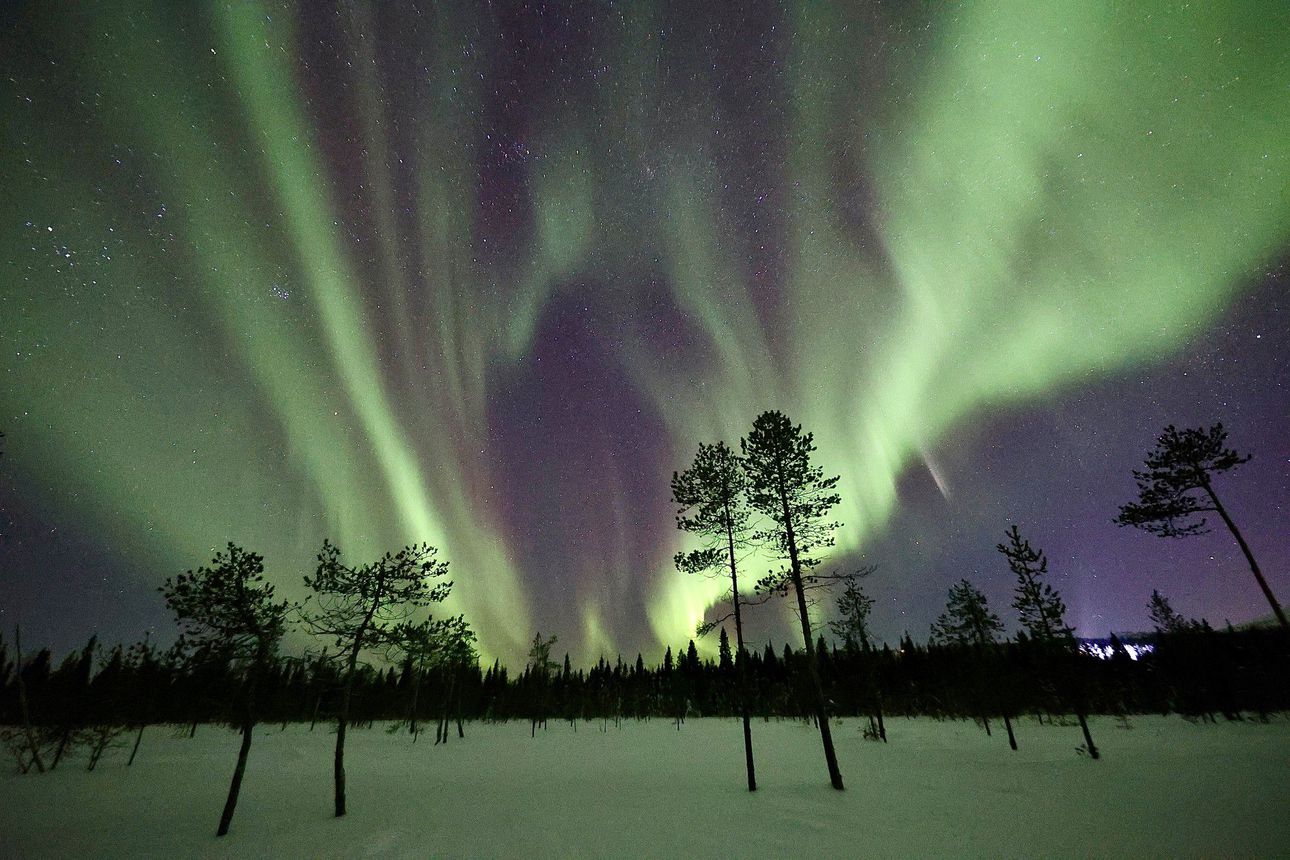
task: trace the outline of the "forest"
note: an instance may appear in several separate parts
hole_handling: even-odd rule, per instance
[[[1249,460],[1227,447],[1223,426],[1181,431],[1167,427],[1136,477],[1140,496],[1122,507],[1115,522],[1173,538],[1202,533],[1205,513],[1217,511],[1241,546],[1280,623],[1215,630],[1208,622],[1181,617],[1157,589],[1146,604],[1154,630],[1096,647],[1076,637],[1061,595],[1048,580],[1048,559],[1013,524],[996,548],[1015,580],[1013,636],[970,580],[956,582],[926,640],[904,633],[896,644],[875,641],[868,623],[874,600],[864,589],[869,567],[843,574],[815,570],[833,542],[837,481],[811,464],[814,438],[776,411],[760,415],[737,454],[722,443],[700,446],[692,467],[671,477],[678,527],[699,542],[674,558],[679,575],[730,577],[724,614],[709,615],[695,635],[718,635],[717,658],[702,659],[694,639],[654,660],[599,657],[594,666],[575,666],[570,653],[556,661],[558,637],[535,633],[525,666],[481,665],[473,632],[463,616],[436,618],[428,611],[447,597],[453,585],[436,547],[417,543],[368,563],[348,563],[337,546],[324,541],[302,603],[277,600],[260,556],[231,543],[208,564],[166,580],[159,590],[179,625],[179,639],[165,650],[149,641],[106,647],[95,639],[57,661],[48,648],[24,655],[20,630],[0,642],[0,718],[5,746],[20,773],[52,771],[78,749],[92,771],[110,750],[132,765],[151,726],[193,738],[205,723],[237,727],[242,744],[218,834],[228,833],[256,726],[298,723],[334,732],[334,815],[346,814],[345,739],[351,728],[403,733],[415,742],[433,725],[436,745],[465,740],[470,723],[525,721],[534,740],[554,721],[604,733],[628,720],[664,720],[683,732],[688,718],[742,717],[748,790],[757,790],[751,728],[755,720],[800,720],[819,729],[831,785],[844,789],[829,727],[830,717],[859,717],[865,739],[887,743],[886,721],[904,716],[971,721],[1014,751],[1027,740],[1016,725],[1023,716],[1072,728],[1073,748],[1094,761],[1101,755],[1086,716],[1177,713],[1196,721],[1262,719],[1289,707],[1290,639],[1283,616],[1239,530],[1219,501],[1212,478]],[[792,595],[803,641],[749,645],[741,618],[749,606]],[[780,561],[746,593],[737,579],[751,556]],[[291,656],[282,651],[289,630],[317,644]],[[817,622],[823,599],[830,598],[833,621]]]

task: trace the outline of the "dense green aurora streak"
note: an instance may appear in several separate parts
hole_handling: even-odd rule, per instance
[[[397,101],[374,70],[376,9],[347,12],[345,53],[356,63],[352,100],[370,212],[351,215],[319,152],[312,104],[298,81],[299,21],[282,8],[235,2],[176,25],[166,6],[139,7],[127,19],[99,6],[45,26],[59,62],[76,70],[55,86],[31,70],[6,68],[6,105],[36,92],[3,127],[5,306],[0,332],[22,354],[1,393],[7,430],[26,440],[11,452],[17,471],[54,468],[51,491],[101,524],[150,585],[230,538],[261,551],[289,594],[325,534],[359,557],[417,539],[439,544],[455,567],[455,604],[478,627],[487,654],[514,658],[544,620],[530,610],[540,579],[508,548],[487,463],[489,379],[527,358],[544,308],[560,294],[596,284],[623,367],[663,417],[678,468],[699,441],[736,440],[761,408],[781,408],[816,433],[823,467],[843,477],[839,554],[860,551],[892,515],[897,478],[954,428],[992,409],[1167,356],[1208,325],[1290,237],[1290,51],[1290,9],[1272,4],[1055,3],[975,5],[884,35],[873,7],[799,3],[784,21],[779,141],[784,157],[769,179],[782,224],[755,236],[729,208],[714,117],[720,101],[702,44],[658,39],[660,9],[641,2],[595,24],[604,67],[595,89],[572,110],[553,89],[538,108],[523,162],[534,210],[513,254],[481,254],[471,205],[486,127],[482,74],[502,51],[485,20],[443,9],[424,28],[423,99]],[[615,595],[641,590],[657,641],[682,642],[721,589],[674,573],[666,545],[648,582],[632,582],[628,558],[578,559],[577,630],[554,630],[578,653],[641,646],[614,616]],[[704,360],[681,362],[660,353],[633,317],[649,270],[708,344]],[[376,285],[360,276],[347,218],[374,222]],[[414,188],[401,188],[400,152],[384,137],[395,122],[415,141]],[[774,308],[749,263],[749,247],[780,261]],[[852,211],[860,191],[875,201],[861,224]],[[86,102],[85,117],[59,117],[59,103]]]

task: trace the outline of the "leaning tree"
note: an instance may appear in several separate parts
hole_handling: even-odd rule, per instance
[[[676,522],[678,529],[698,536],[704,545],[687,553],[677,553],[674,559],[675,567],[683,573],[729,575],[732,612],[736,633],[737,652],[735,662],[744,741],[748,790],[756,791],[756,783],[750,723],[749,698],[746,679],[748,656],[745,648],[738,577],[738,552],[748,547],[752,539],[751,516],[746,497],[747,479],[738,456],[721,441],[714,445],[700,444],[693,464],[683,472],[673,474],[671,484],[673,501],[678,507]],[[699,635],[709,632],[724,619],[700,625]]]
[[[1078,648],[1073,629],[1065,621],[1066,607],[1059,593],[1047,581],[1047,559],[1042,550],[1034,548],[1014,524],[1006,533],[1007,543],[999,543],[996,548],[1005,558],[1016,579],[1013,606],[1029,636],[1031,646],[1039,656],[1045,668],[1051,668],[1055,662],[1070,666],[1072,675],[1078,678]],[[1097,760],[1101,755],[1093,741],[1086,717],[1081,684],[1072,702],[1090,757]]]
[[[787,595],[790,589],[794,591],[803,639],[806,665],[814,697],[814,704],[831,784],[837,791],[844,788],[829,727],[828,715],[805,593],[805,581],[819,561],[818,552],[834,545],[833,533],[839,524],[829,519],[829,511],[842,500],[836,491],[838,476],[825,477],[821,468],[811,464],[811,456],[816,450],[812,436],[777,410],[759,414],[748,436],[741,440],[742,461],[748,478],[749,505],[769,519],[769,526],[761,535],[787,565],[758,581],[759,590]]]
[[[1118,525],[1139,528],[1161,537],[1176,538],[1203,534],[1209,531],[1204,513],[1216,513],[1234,537],[1277,620],[1283,629],[1290,628],[1286,615],[1269,586],[1247,542],[1213,488],[1213,478],[1249,461],[1251,457],[1226,447],[1227,434],[1220,423],[1208,428],[1177,429],[1172,425],[1167,426],[1157,440],[1155,449],[1145,456],[1145,471],[1133,471],[1138,488],[1138,501],[1122,505],[1115,521]]]
[[[209,566],[189,571],[165,582],[160,588],[167,605],[175,615],[181,631],[179,650],[185,653],[216,652],[242,668],[241,709],[241,746],[226,801],[217,830],[217,836],[226,836],[236,807],[257,717],[256,695],[258,687],[271,667],[292,606],[288,601],[276,602],[274,585],[264,581],[263,556],[244,550],[230,542],[225,552],[216,555]]]
[[[375,562],[355,567],[343,564],[339,548],[325,540],[315,573],[304,577],[305,585],[313,592],[301,613],[304,626],[313,633],[334,639],[338,652],[337,658],[343,662],[342,695],[337,717],[337,736],[334,755],[334,813],[337,818],[346,814],[346,787],[344,763],[344,749],[359,661],[365,650],[389,645],[398,630],[417,611],[446,598],[453,583],[441,580],[447,573],[448,562],[437,560],[437,549],[427,544],[410,545],[393,554],[387,553]]]

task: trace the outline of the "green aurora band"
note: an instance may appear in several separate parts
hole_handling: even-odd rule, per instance
[[[621,362],[663,418],[680,468],[700,440],[736,441],[759,410],[779,407],[816,433],[823,467],[843,476],[839,553],[860,552],[894,511],[897,479],[956,427],[990,410],[1164,358],[1205,329],[1290,238],[1290,51],[1290,6],[1261,3],[1117,3],[957,4],[954,14],[887,31],[869,7],[801,2],[784,20],[782,165],[776,164],[783,289],[770,321],[755,299],[747,249],[766,238],[745,235],[726,207],[712,118],[718,105],[702,40],[660,39],[660,11],[640,2],[594,24],[605,72],[573,110],[550,91],[526,161],[534,209],[523,252],[499,263],[476,253],[471,205],[483,118],[482,74],[502,49],[485,21],[445,8],[423,26],[426,101],[401,106],[384,90],[371,11],[345,6],[355,128],[362,138],[379,284],[362,285],[295,70],[298,21],[280,8],[235,2],[175,24],[173,8],[140,5],[127,17],[97,5],[32,24],[70,76],[6,66],[3,144],[4,300],[0,334],[17,355],[1,396],[16,471],[44,469],[49,505],[75,503],[151,585],[231,538],[263,553],[290,596],[325,533],[358,559],[416,539],[440,545],[456,572],[452,606],[478,627],[486,655],[516,658],[532,634],[531,583],[508,549],[484,468],[489,374],[524,359],[546,303],[571,284],[597,283],[604,306],[620,309]],[[609,610],[627,589],[645,589],[651,629],[660,644],[685,641],[722,586],[680,576],[663,563],[648,583],[633,583],[622,556],[579,561],[581,631],[554,631],[582,656],[628,647]],[[711,361],[678,367],[632,322],[643,270],[663,273],[675,303],[710,342]],[[394,210],[405,195],[385,131],[395,121],[416,128],[412,228]],[[851,214],[861,177],[877,215],[861,229]],[[420,259],[419,290],[405,273]]]

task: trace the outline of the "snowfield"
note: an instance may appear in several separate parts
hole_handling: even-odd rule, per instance
[[[0,855],[16,858],[69,857],[941,857],[1284,856],[1290,843],[1290,721],[1192,724],[1179,718],[1135,717],[1127,731],[1105,716],[1091,722],[1104,759],[1095,762],[1077,754],[1079,729],[1019,721],[1020,752],[1010,752],[1001,730],[990,739],[972,723],[891,718],[887,746],[862,739],[859,719],[842,719],[834,732],[847,791],[829,788],[817,732],[809,724],[755,721],[759,792],[745,791],[741,732],[735,720],[689,720],[679,732],[665,720],[571,727],[556,720],[530,740],[528,723],[467,726],[466,738],[435,749],[432,734],[417,741],[376,729],[352,731],[347,747],[349,816],[331,818],[331,757],[334,734],[302,725],[258,727],[231,835],[213,837],[239,741],[233,730],[203,726],[191,740],[166,727],[149,727],[133,768],[124,767],[128,749],[109,752],[94,773],[85,773],[83,757],[64,762],[54,774],[18,776],[8,764],[0,782]]]

